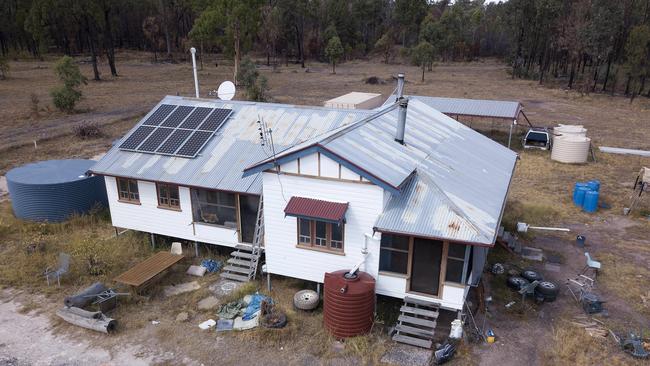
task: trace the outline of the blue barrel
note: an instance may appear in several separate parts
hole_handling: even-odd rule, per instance
[[[574,186],[573,193],[573,200],[576,205],[580,206],[577,202],[576,204],[576,200],[578,189],[578,188],[583,187],[588,187],[586,182],[576,182]]]
[[[578,187],[576,191],[576,193],[573,198],[574,204],[577,206],[582,207],[586,193],[590,191],[591,190],[587,187]]]
[[[599,192],[597,191],[590,190],[585,193],[583,201],[583,211],[585,212],[592,213],[597,211],[598,206]]]
[[[598,180],[590,180],[592,181],[588,181],[586,184],[591,190],[595,191],[599,191],[600,185],[600,181]]]

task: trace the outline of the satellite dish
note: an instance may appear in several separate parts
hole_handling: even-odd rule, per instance
[[[230,81],[225,81],[220,84],[217,91],[217,95],[219,99],[224,100],[232,100],[235,95],[236,91],[236,88],[234,83]]]

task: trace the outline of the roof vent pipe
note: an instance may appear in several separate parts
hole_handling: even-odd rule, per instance
[[[395,140],[401,144],[404,144],[405,127],[406,121],[406,116],[408,103],[408,99],[403,97],[404,83],[404,74],[400,73],[398,77],[397,96],[396,101],[399,105],[397,128]]]
[[[193,68],[194,83],[195,87],[195,92],[196,98],[199,98],[199,88],[197,72],[196,61],[196,48],[192,47],[191,47],[190,51],[191,53]]]

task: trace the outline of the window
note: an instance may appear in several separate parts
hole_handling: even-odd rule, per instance
[[[466,245],[449,243],[446,270],[445,282],[453,282],[463,284],[464,282],[462,277],[465,260],[465,255],[467,247]]]
[[[379,271],[392,272],[402,274],[407,274],[408,267],[409,247],[409,238],[410,237],[386,234],[382,234],[380,248]]]
[[[118,190],[118,197],[119,201],[134,203],[140,203],[139,195],[138,186],[137,180],[125,178],[116,178],[117,182]]]
[[[343,224],[339,224],[301,218],[298,218],[298,245],[305,247],[310,247],[339,252],[343,252],[344,248],[344,229]]]
[[[158,195],[158,205],[159,207],[175,209],[180,210],[179,190],[178,186],[167,184],[160,183],[156,183]]]
[[[228,228],[237,229],[238,225],[237,220],[236,194],[220,191],[210,190],[192,189],[192,199],[193,217],[195,222],[199,222],[227,227]]]

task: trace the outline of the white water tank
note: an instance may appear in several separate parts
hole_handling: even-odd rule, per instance
[[[569,135],[580,136],[585,137],[586,135],[587,129],[585,128],[581,125],[570,125],[558,124],[558,126],[554,127],[554,131],[553,131],[555,136],[560,135]]]
[[[563,163],[571,163],[578,164],[587,162],[591,140],[590,138],[583,136],[569,134],[565,135],[556,136],[555,135],[551,153],[551,159]]]

